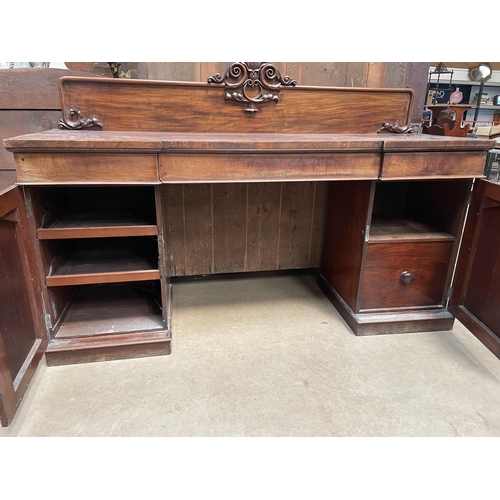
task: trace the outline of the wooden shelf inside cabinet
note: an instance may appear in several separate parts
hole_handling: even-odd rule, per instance
[[[132,215],[128,212],[115,211],[76,213],[69,213],[65,214],[57,220],[52,222],[49,227],[40,227],[37,232],[39,240],[50,239],[90,238],[105,237],[153,236],[158,234],[157,226],[146,214],[142,215],[138,213]]]
[[[125,284],[92,285],[78,288],[70,304],[56,335],[55,339],[73,339],[77,337],[93,337],[101,335],[119,334],[161,330],[165,329],[159,296],[141,283],[127,283]]]
[[[158,355],[170,354],[171,333],[167,325],[162,311],[159,286],[152,286],[157,282],[127,283],[83,286],[77,288],[56,331],[55,337],[49,341],[46,353],[46,358],[48,366],[67,364]]]
[[[60,254],[56,255],[51,264],[46,280],[46,286],[60,286],[111,283],[134,281],[159,280],[158,257],[156,241],[145,238],[111,238],[98,240],[99,244],[92,240],[68,240],[71,244],[61,247]]]
[[[438,241],[454,241],[455,238],[451,235],[436,229],[428,225],[418,222],[406,219],[378,218],[374,218],[371,223],[369,239],[369,244],[384,243],[391,243],[417,241],[429,242]]]

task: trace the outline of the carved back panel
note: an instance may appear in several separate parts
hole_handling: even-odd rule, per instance
[[[69,125],[81,123],[109,131],[247,133],[376,133],[385,122],[408,125],[413,103],[413,89],[378,89],[343,87],[332,87],[284,86],[279,89],[279,98],[258,104],[258,112],[247,112],[245,103],[226,99],[226,91],[223,84],[96,78],[62,77],[59,82],[63,116]]]

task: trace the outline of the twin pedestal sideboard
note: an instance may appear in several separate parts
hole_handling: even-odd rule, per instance
[[[21,265],[28,284],[32,329],[21,348],[6,348],[17,356],[4,355],[3,391],[10,381],[15,388],[27,382],[43,352],[49,365],[171,353],[172,284],[178,277],[307,269],[317,275],[319,285],[356,335],[451,330],[456,315],[450,305],[466,216],[471,204],[473,187],[483,175],[487,152],[493,141],[417,134],[408,127],[414,93],[410,89],[301,88],[274,74],[282,83],[266,87],[263,76],[259,93],[229,85],[231,79],[218,75],[208,84],[68,77],[59,80],[62,109],[60,129],[6,139],[3,145],[14,154],[18,182],[10,205],[1,204],[0,222],[22,235]],[[18,404],[14,396],[9,408],[3,411],[3,423],[10,420]]]

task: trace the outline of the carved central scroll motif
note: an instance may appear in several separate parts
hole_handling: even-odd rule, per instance
[[[208,83],[212,83],[225,84],[225,99],[241,102],[247,104],[246,112],[253,113],[258,111],[255,103],[263,103],[273,101],[279,101],[279,90],[281,86],[294,86],[298,83],[287,76],[283,77],[275,66],[269,63],[263,62],[238,62],[232,64],[224,74],[223,76],[218,73],[207,80]]]

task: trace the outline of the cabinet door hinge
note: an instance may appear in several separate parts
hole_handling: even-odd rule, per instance
[[[370,231],[370,225],[368,225],[366,226],[365,237],[365,242],[368,242],[369,241]]]
[[[31,203],[29,199],[25,198],[24,203],[25,201],[25,207],[27,216],[30,217],[31,217],[33,213],[32,211],[32,207]]]
[[[469,191],[466,198],[466,206],[469,206],[471,204],[473,195],[473,191]]]
[[[447,291],[445,296],[446,300],[450,300],[453,294],[453,287],[449,287]]]
[[[45,322],[47,330],[50,331],[54,328],[53,327],[51,320],[51,315],[49,314],[45,314]]]

